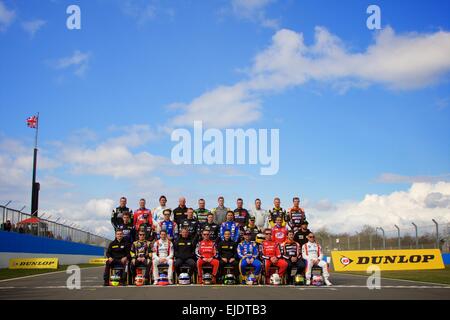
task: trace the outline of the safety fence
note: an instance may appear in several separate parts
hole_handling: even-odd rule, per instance
[[[370,250],[393,249],[423,249],[438,248],[444,253],[450,252],[450,222],[439,223],[433,219],[433,225],[419,225],[412,222],[410,226],[400,225],[396,225],[391,229],[385,229],[382,227],[365,226],[360,232],[352,233],[333,234],[324,230],[320,230],[316,231],[316,237],[321,244],[325,252],[328,253],[332,250]]]
[[[7,231],[30,234],[37,236],[69,241],[99,246],[103,247],[107,247],[110,242],[110,240],[104,237],[70,226],[58,222],[40,218],[32,219],[36,217],[18,210],[9,208],[4,206],[0,206],[0,221],[2,222],[1,229]]]

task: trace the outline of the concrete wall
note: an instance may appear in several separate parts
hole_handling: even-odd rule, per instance
[[[88,262],[90,259],[104,256],[105,248],[101,247],[78,243],[35,236],[27,234],[22,234],[11,232],[0,231],[0,268],[6,268],[9,264],[9,259],[14,258],[52,257],[58,258],[60,264],[75,264]]]

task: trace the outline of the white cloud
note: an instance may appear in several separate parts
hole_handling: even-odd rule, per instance
[[[146,151],[134,152],[130,149],[144,145],[156,138],[157,134],[146,125],[135,125],[120,129],[124,134],[111,138],[92,147],[83,146],[80,142],[61,146],[61,156],[65,163],[69,164],[72,172],[76,174],[87,174],[111,176],[117,178],[130,177],[128,178],[138,177],[149,173],[169,163],[169,160],[163,157],[153,155]]]
[[[33,37],[37,31],[38,32],[46,23],[46,22],[47,21],[38,19],[36,20],[26,21],[22,23],[22,27],[26,32],[30,34],[31,37]]]
[[[80,77],[84,75],[88,67],[89,61],[91,56],[90,53],[84,53],[78,50],[77,50],[70,56],[61,58],[54,62],[53,64],[56,69],[62,69],[73,68],[74,74]]]
[[[11,25],[14,20],[16,16],[15,11],[13,10],[8,9],[2,1],[0,1],[0,32],[4,32]]]
[[[233,14],[239,18],[245,19],[251,21],[260,23],[262,26],[275,29],[279,28],[279,22],[275,19],[270,19],[266,17],[266,8],[276,0],[231,0],[231,7]]]
[[[342,40],[322,27],[317,27],[315,31],[315,42],[309,46],[304,42],[303,34],[285,28],[275,33],[271,45],[256,56],[248,74],[248,78],[230,86],[220,86],[201,95],[182,107],[183,112],[171,120],[174,125],[192,125],[193,120],[202,120],[210,126],[219,127],[226,127],[251,123],[260,118],[260,99],[263,94],[281,92],[289,88],[303,85],[309,81],[322,82],[343,93],[352,88],[365,88],[371,85],[378,84],[394,90],[408,90],[417,89],[439,82],[450,70],[450,32],[442,31],[424,34],[410,33],[398,35],[389,27],[382,30],[375,36],[374,43],[362,52],[352,52],[346,48]]]
[[[370,225],[374,227],[383,227],[387,230],[394,229],[395,223],[401,227],[407,226],[411,228],[411,221],[419,225],[433,225],[431,218],[436,220],[441,223],[445,223],[450,221],[450,183],[446,182],[438,182],[436,183],[414,183],[407,191],[397,191],[387,195],[369,194],[365,196],[363,200],[337,203],[333,210],[324,210],[320,211],[318,207],[310,214],[308,219],[315,231],[324,226],[334,232],[347,232],[354,233],[360,230],[363,225]]]

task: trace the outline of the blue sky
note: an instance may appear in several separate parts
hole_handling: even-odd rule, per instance
[[[0,200],[14,200],[17,206],[28,204],[31,173],[28,167],[34,132],[26,127],[24,120],[37,111],[41,112],[40,133],[40,153],[41,207],[55,215],[72,215],[71,208],[85,205],[99,231],[107,232],[104,211],[123,194],[128,195],[132,208],[140,197],[145,195],[153,209],[160,194],[168,194],[172,206],[179,195],[187,195],[189,204],[195,206],[197,197],[204,196],[212,208],[218,194],[224,194],[233,208],[236,196],[242,196],[248,205],[259,196],[268,208],[274,196],[281,196],[285,207],[289,206],[293,195],[300,195],[307,209],[322,227],[325,219],[346,213],[344,203],[362,204],[367,194],[388,197],[404,191],[411,200],[415,184],[427,184],[424,200],[430,193],[440,193],[445,200],[435,213],[447,220],[450,208],[447,204],[450,164],[450,115],[449,74],[450,68],[449,21],[450,3],[443,1],[346,1],[345,6],[335,1],[224,0],[220,1],[36,1],[0,1],[0,114],[3,124],[0,130],[0,143],[9,151],[0,163],[5,173]],[[236,84],[253,85],[261,78],[264,88],[244,89],[245,98],[255,104],[232,121],[224,122],[217,115],[210,126],[221,128],[280,128],[280,170],[276,176],[259,176],[259,167],[249,166],[217,167],[176,167],[170,163],[171,142],[168,128],[190,127],[194,116],[207,119],[218,114],[237,114],[243,99],[237,97],[233,105],[202,105],[206,112],[196,113],[196,99],[212,92],[210,102],[216,102],[218,86],[233,89]],[[382,30],[373,31],[366,28],[366,9],[371,3],[381,7]],[[72,3],[81,7],[81,30],[68,30],[66,9]],[[107,153],[112,144],[128,154],[123,160],[112,161]],[[404,220],[410,207],[402,208],[396,219]],[[72,218],[82,224],[91,221],[81,214]],[[132,167],[129,175],[116,173],[128,165]],[[325,46],[315,46],[317,37],[324,39]],[[287,81],[277,88],[277,78]]]

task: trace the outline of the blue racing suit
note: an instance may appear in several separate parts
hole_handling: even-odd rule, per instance
[[[255,242],[251,241],[250,242],[242,241],[237,248],[237,254],[241,260],[239,266],[240,274],[244,275],[247,266],[253,266],[255,275],[259,275],[261,271],[261,262],[257,258],[259,254],[258,246]],[[247,259],[249,258],[253,258],[252,264],[248,264]]]
[[[232,221],[227,221],[223,223],[222,222],[220,229],[220,237],[223,241],[224,239],[224,232],[228,230],[231,232],[231,240],[237,243],[239,239],[239,226],[236,222]]]

